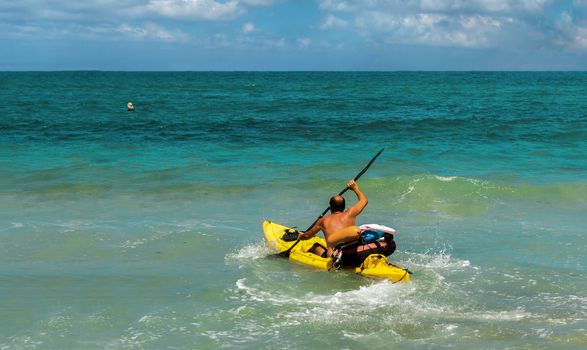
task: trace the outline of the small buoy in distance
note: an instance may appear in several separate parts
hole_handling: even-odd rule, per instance
[[[127,105],[127,110],[130,111],[134,111],[135,109],[135,108],[132,102],[128,102]]]

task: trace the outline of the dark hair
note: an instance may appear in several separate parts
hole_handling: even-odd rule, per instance
[[[336,195],[330,198],[330,209],[331,213],[344,211],[345,207],[345,198],[339,195]]]

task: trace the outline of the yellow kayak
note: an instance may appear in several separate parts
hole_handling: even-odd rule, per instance
[[[406,269],[401,268],[391,264],[383,254],[370,254],[359,267],[343,267],[344,269],[353,270],[358,274],[370,277],[388,279],[393,282],[406,282],[410,280],[410,272]],[[289,259],[305,265],[311,266],[323,270],[329,270],[333,269],[333,258],[324,258],[308,251],[312,246],[316,243],[326,246],[325,240],[319,237],[314,237],[307,240],[303,240],[296,244],[290,252]],[[265,220],[263,224],[263,229],[265,237],[269,245],[277,251],[282,252],[288,250],[297,241],[284,241],[282,238],[284,234],[294,229]]]

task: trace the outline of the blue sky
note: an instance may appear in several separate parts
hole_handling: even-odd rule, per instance
[[[64,70],[87,69],[110,70],[587,70],[587,0],[386,0],[143,0],[90,0],[80,1],[48,0],[0,0],[0,70]]]

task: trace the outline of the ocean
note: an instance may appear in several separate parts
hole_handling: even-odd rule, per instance
[[[92,72],[0,72],[0,349],[553,349],[586,349],[587,338],[587,72]],[[265,245],[261,225],[265,219],[304,230],[328,205],[329,196],[340,191],[382,147],[386,149],[358,182],[370,201],[359,223],[378,223],[395,228],[398,248],[389,261],[413,271],[411,282],[394,284],[341,271],[324,272],[269,256],[274,252]],[[125,109],[129,100],[137,107],[133,113]],[[353,203],[355,195],[347,191],[347,202]]]

